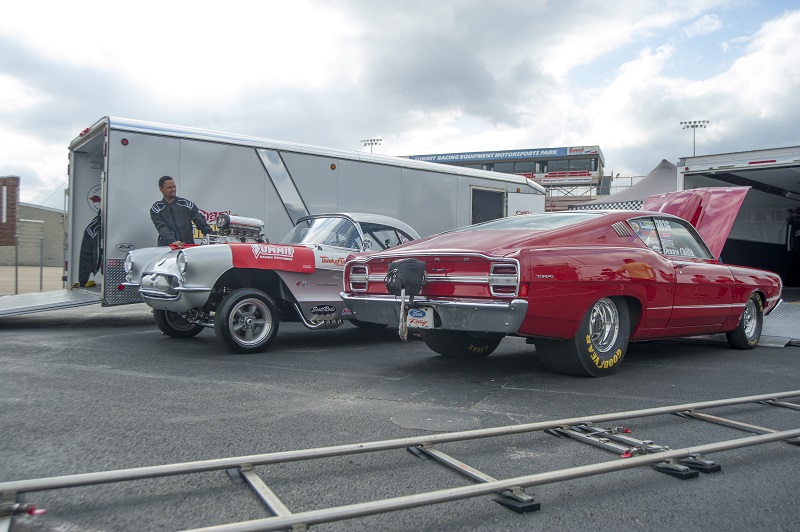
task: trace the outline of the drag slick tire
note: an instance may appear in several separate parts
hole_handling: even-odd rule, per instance
[[[162,333],[173,338],[188,338],[193,337],[200,333],[204,328],[203,326],[191,323],[179,313],[162,310],[153,310],[153,315],[157,326]]]
[[[746,350],[754,348],[758,344],[761,334],[763,323],[763,304],[761,299],[756,293],[752,293],[746,302],[742,317],[736,329],[725,334],[730,345],[736,349]]]
[[[231,292],[222,301],[215,314],[214,323],[214,328],[218,338],[232,351],[236,353],[254,353],[264,351],[274,339],[277,333],[279,325],[278,311],[272,299],[262,291],[251,288],[241,288]]]
[[[610,375],[618,369],[622,362],[628,345],[630,333],[630,321],[628,308],[624,300],[619,298],[601,298],[586,313],[573,339],[561,341],[555,340],[535,340],[535,346],[541,362],[549,369],[556,372],[578,376],[599,377]]]
[[[421,335],[428,347],[443,357],[465,359],[479,359],[491,355],[505,335],[497,333],[480,333],[446,330],[422,330]]]

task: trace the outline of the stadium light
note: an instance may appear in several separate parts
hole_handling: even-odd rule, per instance
[[[692,129],[693,133],[693,156],[696,156],[696,128],[707,128],[710,121],[708,120],[694,120],[692,121],[681,121],[680,124],[682,127],[682,129]]]
[[[361,140],[363,146],[370,146],[370,153],[372,153],[373,147],[381,144],[382,140],[381,138],[374,138],[372,139],[365,139]]]

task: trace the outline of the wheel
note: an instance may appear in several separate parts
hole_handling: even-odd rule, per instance
[[[628,345],[630,333],[630,321],[628,308],[624,300],[617,298],[602,298],[587,311],[580,325],[575,338],[563,341],[551,340],[535,340],[535,346],[541,362],[550,370],[571,375],[597,377],[606,376],[616,372],[622,362]]]
[[[165,334],[174,338],[186,338],[193,337],[200,333],[204,328],[203,326],[191,323],[184,317],[180,314],[175,312],[160,310],[154,310],[153,313],[155,321],[159,329]]]
[[[232,351],[236,353],[252,353],[264,351],[274,339],[277,333],[279,324],[277,308],[270,297],[260,290],[249,288],[241,288],[231,292],[222,301],[215,314],[214,323],[214,329],[219,339]]]
[[[491,354],[498,346],[504,335],[497,333],[476,333],[459,331],[426,329],[421,332],[422,338],[430,349],[448,358],[475,359],[483,358]]]
[[[386,328],[388,326],[385,324],[375,323],[362,321],[355,319],[351,319],[350,322],[355,326],[362,329],[369,330],[373,330]]]
[[[754,348],[758,344],[760,337],[763,324],[763,304],[760,297],[756,293],[752,293],[746,302],[742,317],[736,329],[725,334],[729,343],[733,348],[745,350]]]

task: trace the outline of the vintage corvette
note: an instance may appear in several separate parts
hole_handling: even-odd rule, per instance
[[[131,251],[125,259],[126,279],[119,289],[136,289],[153,309],[156,324],[164,334],[177,338],[193,337],[207,327],[213,328],[221,341],[234,353],[263,352],[276,337],[280,321],[300,321],[310,329],[333,328],[348,320],[360,327],[376,326],[355,319],[340,299],[343,267],[348,254],[389,248],[419,237],[415,230],[399,220],[382,215],[349,213],[312,215],[299,219],[293,230],[279,243],[267,243],[260,237],[263,221],[223,214],[217,222],[220,234],[211,238],[210,245],[187,246],[183,249],[147,248]]]
[[[730,345],[738,349],[754,348],[760,337],[763,317],[780,304],[781,277],[760,269],[724,264],[718,257],[749,186],[686,190],[648,198],[640,211],[572,211],[514,216],[443,233],[363,257],[354,256],[346,265],[342,297],[358,320],[397,326],[419,330],[427,346],[444,357],[477,358],[491,354],[505,335],[523,336],[534,345],[541,362],[551,370],[574,375],[603,376],[620,368],[629,342],[724,333]]]

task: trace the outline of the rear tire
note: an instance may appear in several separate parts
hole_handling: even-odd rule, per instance
[[[609,375],[617,371],[622,362],[628,345],[630,333],[630,319],[627,305],[622,298],[602,298],[587,311],[574,338],[569,340],[538,340],[534,342],[541,362],[549,369],[555,372],[579,376],[600,377]]]
[[[460,331],[442,330],[422,330],[421,335],[428,347],[443,357],[465,359],[481,359],[491,354],[498,346],[504,335],[497,333],[476,333]]]
[[[763,325],[763,304],[760,297],[756,293],[752,293],[745,304],[743,314],[736,329],[726,334],[726,338],[731,346],[736,349],[747,350],[752,349],[758,345]]]
[[[254,353],[264,351],[275,338],[279,326],[278,311],[271,298],[261,290],[249,288],[241,288],[231,292],[222,301],[216,312],[214,328],[218,338],[232,351],[236,353]]]
[[[191,323],[179,313],[162,310],[154,310],[153,315],[157,326],[162,333],[173,338],[186,338],[193,337],[200,333],[204,328],[203,326]]]

